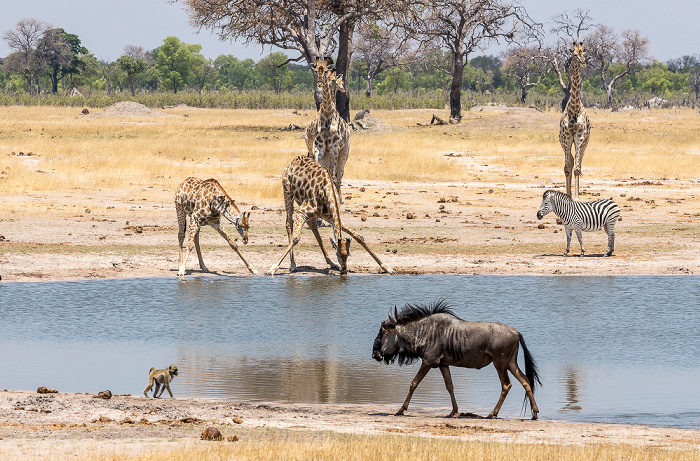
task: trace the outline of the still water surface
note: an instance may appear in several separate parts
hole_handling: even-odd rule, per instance
[[[181,370],[172,387],[176,396],[294,402],[401,404],[418,366],[385,365],[371,359],[372,342],[390,306],[446,298],[461,319],[503,322],[521,331],[539,367],[544,385],[536,395],[541,418],[576,421],[598,421],[700,428],[700,363],[700,276],[540,277],[430,275],[418,276],[356,276],[346,277],[202,277],[0,284],[0,389],[33,390],[43,385],[65,392],[97,392],[108,388],[114,393],[142,394],[149,368],[177,364]],[[495,404],[501,390],[494,367],[477,370],[452,369],[459,410],[487,414]],[[449,398],[439,372],[433,370],[419,386],[410,406],[449,410]],[[506,418],[520,417],[524,392],[516,380],[499,416]]]

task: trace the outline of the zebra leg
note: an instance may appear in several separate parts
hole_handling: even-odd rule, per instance
[[[566,249],[563,255],[563,256],[567,256],[570,250],[570,246],[572,235],[572,229],[567,227],[565,229],[567,240],[567,244]]]
[[[614,233],[614,224],[609,224],[606,228],[606,232],[608,236],[608,243],[607,250],[605,256],[607,257],[612,256],[612,254],[614,250],[614,242],[615,238]]]
[[[575,229],[578,240],[580,245],[581,251],[581,256],[584,256],[585,251],[583,246],[582,239],[582,231],[580,227],[576,227]]]

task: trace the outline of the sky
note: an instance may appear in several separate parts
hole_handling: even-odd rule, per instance
[[[137,45],[149,50],[159,47],[165,37],[173,35],[188,43],[201,44],[203,56],[214,58],[222,54],[232,54],[240,59],[251,58],[256,61],[279,49],[220,40],[208,30],[199,31],[188,24],[188,18],[181,3],[172,4],[166,0],[0,0],[0,33],[14,29],[18,20],[25,18],[36,18],[77,35],[85,46],[100,60],[113,61],[119,58],[127,45]],[[648,37],[650,54],[656,59],[662,62],[688,54],[700,54],[700,28],[697,24],[697,0],[666,0],[660,3],[656,0],[589,0],[585,2],[565,0],[519,0],[534,20],[545,23],[557,14],[566,11],[572,12],[578,8],[586,9],[595,22],[604,24],[620,32],[626,29],[639,29],[642,35]],[[493,46],[478,54],[501,54],[505,47]],[[6,57],[10,51],[5,41],[0,38],[0,57]]]

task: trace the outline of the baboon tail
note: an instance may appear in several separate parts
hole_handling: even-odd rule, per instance
[[[156,368],[152,367],[151,368],[149,371],[149,373],[153,372],[155,369]]]

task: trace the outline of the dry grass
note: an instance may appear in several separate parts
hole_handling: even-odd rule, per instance
[[[281,198],[280,175],[292,157],[306,153],[302,132],[278,131],[293,122],[302,126],[314,115],[310,110],[297,115],[291,111],[200,109],[168,109],[168,115],[145,117],[107,117],[83,116],[74,108],[40,107],[0,107],[0,188],[7,194],[101,189],[150,188],[169,194],[186,176],[217,177],[237,199]],[[351,158],[346,169],[345,178],[406,182],[464,182],[487,179],[502,182],[529,180],[539,175],[562,176],[563,156],[558,140],[558,111],[540,113],[530,108],[472,110],[466,113],[462,125],[418,127],[417,122],[427,123],[434,112],[446,118],[440,111],[420,110],[375,111],[373,115],[388,124],[388,129],[351,133]],[[593,134],[584,161],[584,175],[614,179],[634,177],[659,178],[693,178],[700,169],[700,116],[689,110],[615,112],[592,112]],[[480,172],[474,167],[484,163],[517,169],[518,175],[498,177],[499,171]],[[448,153],[472,157],[474,168],[449,161]]]
[[[172,451],[164,450],[136,457],[115,455],[95,459],[157,461],[202,460],[302,460],[321,459],[326,461],[367,460],[385,461],[403,460],[454,460],[459,459],[496,461],[525,460],[632,460],[700,460],[700,453],[692,451],[658,449],[608,445],[578,446],[510,443],[472,442],[460,441],[453,438],[431,438],[407,436],[383,435],[379,436],[342,434],[326,432],[287,431],[279,430],[259,430],[244,436],[237,442],[203,442],[191,447]]]

